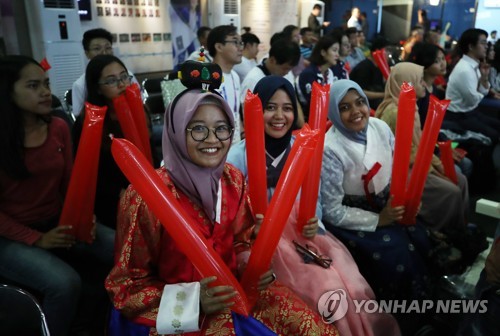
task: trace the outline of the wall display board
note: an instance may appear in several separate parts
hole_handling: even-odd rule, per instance
[[[130,70],[137,73],[160,71],[165,71],[173,68],[172,60],[171,27],[168,12],[170,1],[161,0],[91,0],[92,21],[81,21],[82,32],[95,28],[103,28],[109,30],[113,35],[113,41],[114,54],[122,59]]]

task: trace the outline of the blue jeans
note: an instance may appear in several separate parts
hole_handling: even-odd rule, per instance
[[[48,250],[0,237],[0,276],[14,282],[27,289],[39,293],[42,297],[42,308],[46,316],[51,335],[56,336],[69,335],[71,325],[75,316],[80,298],[80,293],[82,285],[80,276],[72,265],[60,258],[60,256],[70,255],[88,257],[88,263],[97,262],[112,267],[113,261],[113,248],[115,231],[98,223],[95,241],[91,245],[79,242],[69,249],[58,249]]]

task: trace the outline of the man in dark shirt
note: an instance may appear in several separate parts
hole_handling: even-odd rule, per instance
[[[370,54],[369,57],[359,63],[350,73],[350,79],[354,81],[360,85],[367,97],[369,101],[370,108],[376,110],[378,106],[382,101],[384,97],[385,87],[385,81],[381,72]],[[378,38],[374,40],[370,49],[372,53],[377,50],[384,48],[388,45],[388,41],[384,38]]]
[[[321,13],[322,8],[320,4],[315,4],[313,7],[312,11],[308,19],[308,27],[312,29],[312,30],[316,36],[317,37],[321,36],[321,30],[329,26],[330,22],[326,21],[321,24],[317,18]]]

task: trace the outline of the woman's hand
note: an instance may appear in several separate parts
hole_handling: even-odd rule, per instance
[[[395,221],[398,221],[402,219],[406,207],[402,206],[392,207],[392,201],[394,197],[394,196],[391,195],[386,205],[382,210],[379,215],[379,221],[377,226],[382,227],[382,226],[386,226],[391,224]]]
[[[69,230],[73,227],[69,226],[59,226],[43,234],[34,244],[36,246],[44,249],[61,248],[69,248],[74,245],[76,241],[73,235],[65,233],[65,231]]]
[[[307,223],[303,228],[303,229],[302,233],[305,238],[312,239],[317,234],[319,225],[318,222],[318,218],[316,217],[312,217],[314,218],[309,219]]]
[[[227,301],[236,296],[237,292],[230,286],[222,286],[208,287],[208,283],[209,284],[215,281],[218,277],[212,276],[200,280],[200,302],[202,310],[207,315],[219,312],[227,308],[230,308],[234,303],[234,301]]]
[[[259,291],[265,290],[266,288],[276,280],[276,276],[271,268],[270,270],[262,274],[259,279],[258,286]]]

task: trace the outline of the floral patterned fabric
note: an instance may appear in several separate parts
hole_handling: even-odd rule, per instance
[[[118,217],[118,226],[115,250],[115,266],[106,280],[105,284],[115,307],[130,323],[151,327],[148,334],[157,335],[155,327],[159,304],[165,284],[198,281],[202,278],[193,265],[178,249],[176,244],[153,214],[149,210],[146,204],[131,185],[121,199]],[[164,168],[158,169],[158,173],[177,199],[184,210],[198,223],[198,227],[233,272],[236,273],[236,254],[250,249],[250,238],[253,231],[253,223],[246,185],[241,172],[227,163],[221,180],[222,196],[222,205],[220,223],[211,224],[203,210],[175,187]],[[261,297],[253,311],[253,316],[279,335],[338,335],[335,326],[324,324],[318,316],[287,288],[277,282],[261,293]],[[216,315],[200,316],[201,331],[188,335],[233,335],[234,331],[230,311],[226,310]]]

